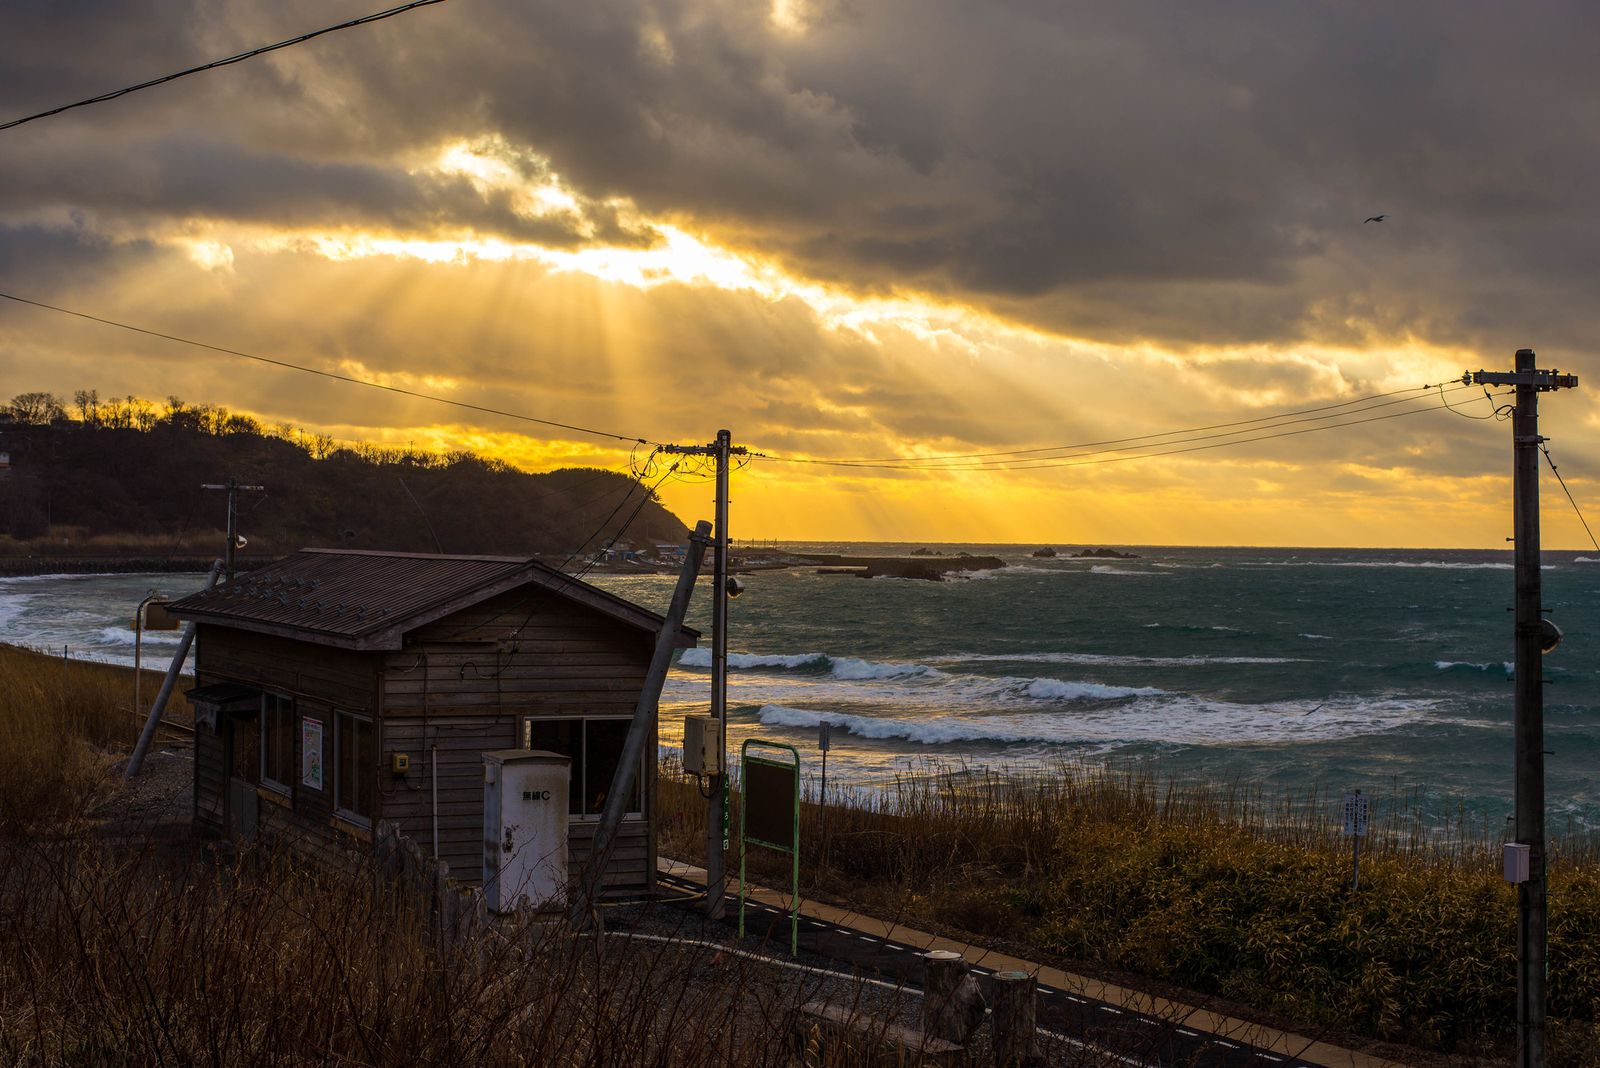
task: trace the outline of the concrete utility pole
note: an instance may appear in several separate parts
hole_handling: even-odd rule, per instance
[[[1538,434],[1538,393],[1577,386],[1577,377],[1537,368],[1533,349],[1517,350],[1513,373],[1480,371],[1463,377],[1478,385],[1513,385],[1516,401],[1512,424],[1514,451],[1514,540],[1515,611],[1514,638],[1515,706],[1514,716],[1515,842],[1528,848],[1527,879],[1518,883],[1518,1068],[1544,1068],[1547,989],[1547,885],[1545,859],[1545,772],[1543,742],[1542,656],[1550,647],[1542,602],[1538,456],[1544,438]]]
[[[638,775],[652,727],[658,723],[660,696],[703,562],[704,552],[711,535],[711,524],[701,520],[692,531],[678,581],[656,643],[644,685],[637,700],[634,715],[595,832],[580,894],[574,897],[571,916],[575,928],[587,924],[604,886],[615,838]],[[646,773],[646,784],[654,780]]]
[[[211,491],[227,491],[227,536],[224,560],[225,579],[231,582],[235,574],[235,553],[238,546],[237,517],[238,519],[237,496],[240,491],[253,492],[264,492],[265,486],[241,484],[232,475],[226,484],[203,484],[201,489]]]
[[[710,777],[710,794],[707,811],[707,916],[718,920],[725,913],[726,880],[725,855],[729,842],[726,696],[727,684],[727,641],[729,481],[730,457],[748,453],[745,447],[731,445],[731,431],[720,429],[715,442],[704,446],[660,446],[663,453],[712,456],[716,463],[715,531],[713,545],[714,593],[712,601],[712,624],[713,630],[711,716],[717,720],[720,752],[719,774]]]

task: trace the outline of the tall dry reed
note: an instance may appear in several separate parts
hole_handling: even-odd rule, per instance
[[[0,644],[0,753],[0,829],[16,830],[53,824],[78,817],[114,784],[113,766],[134,742],[143,719],[133,711],[133,672],[129,669]],[[152,700],[160,686],[161,673],[147,669],[141,686],[144,699]],[[168,716],[180,722],[193,714],[180,692],[170,702]]]
[[[510,918],[444,953],[430,944],[422,912],[375,880],[371,868],[333,871],[302,866],[287,856],[246,855],[241,865],[210,864],[197,856],[115,855],[89,845],[0,840],[0,907],[15,938],[0,939],[0,1063],[11,1065],[118,1064],[263,1064],[621,1066],[788,1066],[797,1010],[816,980],[687,940],[641,941],[541,925],[532,917]],[[836,1061],[817,1057],[806,1064],[827,1068]]]
[[[1342,835],[1335,799],[1313,790],[1274,796],[1254,785],[1161,780],[1139,770],[1066,764],[1013,773],[959,767],[901,776],[874,790],[832,792],[826,809],[809,802],[802,807],[802,885],[808,892],[933,926],[1034,947],[1035,954],[1071,964],[1130,971],[1290,1016],[1312,1029],[1328,1027],[1459,1053],[1501,1048],[1514,1027],[1515,895],[1500,875],[1500,829],[1464,817],[1442,823],[1424,815],[1416,797],[1402,793],[1374,798],[1372,833],[1363,843],[1360,889],[1353,889],[1351,841]],[[1550,1003],[1568,1051],[1589,1049],[1600,996],[1600,869],[1592,836],[1568,836],[1556,841],[1550,873]],[[700,856],[704,806],[693,784],[669,766],[662,774],[663,851],[682,856]],[[752,849],[751,870],[775,885],[787,878],[784,857]]]

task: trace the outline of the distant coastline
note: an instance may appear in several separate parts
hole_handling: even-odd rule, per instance
[[[187,573],[207,571],[216,556],[52,556],[46,555],[24,556],[0,556],[0,577],[20,577],[55,574],[123,574],[146,573]],[[262,566],[272,559],[267,557],[239,558],[237,565],[241,570]]]

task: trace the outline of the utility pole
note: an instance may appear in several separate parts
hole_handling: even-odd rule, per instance
[[[711,776],[707,812],[706,866],[707,878],[706,907],[709,918],[719,919],[724,915],[726,888],[725,854],[729,844],[729,783],[727,763],[727,604],[729,596],[728,563],[729,470],[731,456],[747,454],[746,447],[732,445],[730,430],[718,430],[716,441],[704,446],[660,446],[663,453],[712,456],[716,464],[715,528],[713,546],[714,594],[712,601],[712,624],[713,630],[711,715],[717,722],[719,758],[717,775]]]
[[[264,492],[265,487],[261,485],[240,484],[235,477],[231,476],[226,484],[203,484],[201,489],[211,491],[227,491],[227,535],[224,560],[225,579],[232,582],[235,572],[235,555],[239,540],[237,529],[237,496],[239,492]]]
[[[1545,1030],[1547,995],[1547,887],[1545,855],[1545,787],[1542,656],[1554,644],[1547,641],[1542,594],[1538,467],[1538,453],[1545,439],[1538,434],[1538,393],[1578,386],[1577,376],[1537,368],[1533,349],[1521,349],[1516,352],[1514,372],[1477,372],[1462,376],[1474,384],[1514,386],[1516,402],[1512,424],[1514,451],[1514,685],[1515,843],[1526,847],[1528,855],[1527,879],[1517,883],[1518,921],[1517,1068],[1545,1068]]]

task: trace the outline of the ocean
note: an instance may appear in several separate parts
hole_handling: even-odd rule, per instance
[[[1038,559],[1022,546],[934,545],[938,552],[1001,556],[1010,566],[942,582],[818,575],[813,567],[754,573],[730,608],[730,748],[753,736],[796,745],[810,774],[819,771],[818,723],[833,723],[829,784],[869,788],[907,770],[1106,763],[1167,777],[1246,783],[1265,792],[1361,789],[1378,798],[1399,798],[1441,824],[1462,819],[1496,825],[1512,810],[1511,562],[1508,552],[1134,547],[1138,560]],[[1545,556],[1545,601],[1567,640],[1545,659],[1549,810],[1552,831],[1600,828],[1600,555],[1550,551]],[[0,579],[0,639],[81,657],[132,663],[132,607],[153,587],[175,597],[202,585],[201,575],[101,575]],[[684,654],[671,675],[663,700],[663,745],[679,744],[681,716],[708,707],[710,638]],[[659,610],[665,608],[675,577],[602,575],[592,581]],[[904,556],[911,545],[796,544],[785,549]],[[703,581],[690,621],[709,635],[709,583]],[[158,660],[169,656],[176,634],[151,634],[145,651]]]

